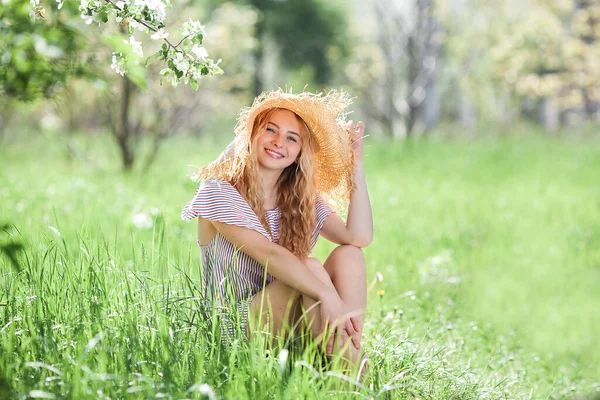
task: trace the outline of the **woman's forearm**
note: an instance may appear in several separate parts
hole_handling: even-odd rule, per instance
[[[228,240],[252,258],[264,266],[266,271],[277,279],[300,292],[313,298],[319,300],[332,295],[332,288],[324,283],[315,275],[292,253],[284,247],[271,242],[260,233],[248,229],[213,221],[211,221],[217,230]]]
[[[363,247],[371,243],[373,238],[373,221],[372,210],[368,193],[363,162],[361,160],[356,162],[355,171],[355,182],[356,186],[351,194],[346,224],[347,228],[354,240],[353,241],[359,244]]]
[[[308,267],[298,259],[295,255],[285,248],[276,244],[272,244],[272,249],[263,264],[266,271],[282,282],[302,293],[316,300],[323,300],[325,297],[330,296],[335,292],[331,286],[326,284],[310,271]]]

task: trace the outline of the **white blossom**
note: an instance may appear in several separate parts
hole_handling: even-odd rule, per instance
[[[200,33],[202,33],[203,37],[206,37],[206,33],[203,25],[198,21],[194,21],[190,19],[189,20],[189,21],[184,23],[181,30],[181,34],[184,36],[195,36],[199,34]]]
[[[123,40],[123,42],[130,45],[134,53],[140,57],[143,57],[143,53],[142,44],[140,41],[136,41],[134,37],[130,35],[129,40],[130,41]]]
[[[205,48],[196,44],[194,44],[191,49],[191,52],[199,59],[204,61],[208,57],[208,53]]]
[[[125,59],[121,53],[112,52],[112,59],[111,68],[122,76],[126,75],[125,74],[124,66],[125,62]]]
[[[149,36],[154,40],[166,40],[169,36],[164,25],[166,17],[166,8],[171,5],[172,0],[115,0],[111,1],[99,0],[79,0],[79,10],[82,18],[88,26],[94,22],[100,24],[106,21],[106,13],[111,14],[117,24],[127,27],[131,30],[136,29]],[[205,28],[200,22],[190,19],[177,31],[184,36],[183,46],[169,44],[167,51],[156,52],[160,59],[172,68],[164,68],[160,73],[162,81],[166,81],[176,86],[180,83],[191,83],[197,89],[199,80],[205,75],[216,75],[224,72],[218,67],[220,60],[216,63],[211,60],[207,51],[201,44],[206,36]],[[111,68],[120,75],[125,75],[129,52],[125,53],[116,51],[112,53]],[[139,62],[138,57],[143,57],[142,43],[130,35],[124,42],[130,46],[136,59],[131,61]],[[32,18],[43,18],[44,10],[40,4],[42,0],[30,0]],[[38,40],[36,44],[36,50],[50,57],[57,55],[55,49],[43,42]],[[55,0],[59,9],[63,7],[65,0]],[[0,0],[4,2],[9,0]]]
[[[181,52],[177,52],[176,58],[173,61],[177,69],[184,73],[184,75],[187,74],[189,67],[189,61],[185,58]]]
[[[87,25],[90,25],[93,21],[93,17],[82,12],[81,17]]]
[[[160,28],[159,30],[152,35],[151,34],[151,39],[158,40],[167,38],[169,35],[169,33],[165,32],[163,28]]]

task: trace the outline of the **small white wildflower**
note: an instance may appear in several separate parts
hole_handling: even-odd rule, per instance
[[[150,211],[151,214],[155,216],[159,214],[160,214],[160,209],[156,207],[152,207]]]
[[[160,28],[159,30],[152,35],[151,34],[151,39],[158,40],[167,38],[169,35],[169,33],[165,32],[163,28]]]
[[[152,219],[148,214],[144,213],[136,213],[132,218],[132,222],[134,226],[135,226],[139,229],[148,229],[152,228],[153,224],[153,220]]]
[[[210,400],[215,400],[216,398],[215,394],[212,388],[207,384],[195,384],[187,390],[188,394],[190,392],[198,392],[203,395],[208,397],[209,399]]]
[[[289,354],[289,351],[286,349],[282,349],[279,354],[279,363],[280,373],[283,374],[285,370],[286,365]]]
[[[40,390],[33,390],[29,392],[29,397],[34,398],[54,399],[58,397],[52,393]]]
[[[62,9],[62,8],[64,4],[64,0],[56,0],[57,4],[58,4],[58,8],[59,10]]]

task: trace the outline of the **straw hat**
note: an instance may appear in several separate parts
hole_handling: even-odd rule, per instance
[[[306,92],[295,94],[280,90],[264,92],[255,99],[251,107],[243,108],[240,112],[235,130],[235,138],[217,159],[194,174],[195,180],[222,179],[234,182],[242,174],[249,155],[250,138],[255,118],[262,112],[274,108],[280,108],[292,111],[303,119],[316,142],[314,158],[315,184],[317,192],[329,201],[331,205],[339,209],[347,205],[350,193],[353,188],[354,160],[350,145],[351,137],[347,130],[341,126],[345,121],[346,114],[345,110],[352,102],[348,94],[342,91],[333,91],[315,94]]]

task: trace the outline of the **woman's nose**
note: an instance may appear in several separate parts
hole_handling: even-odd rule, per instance
[[[272,143],[273,145],[277,147],[282,147],[282,140],[281,135],[278,134],[273,138]]]

